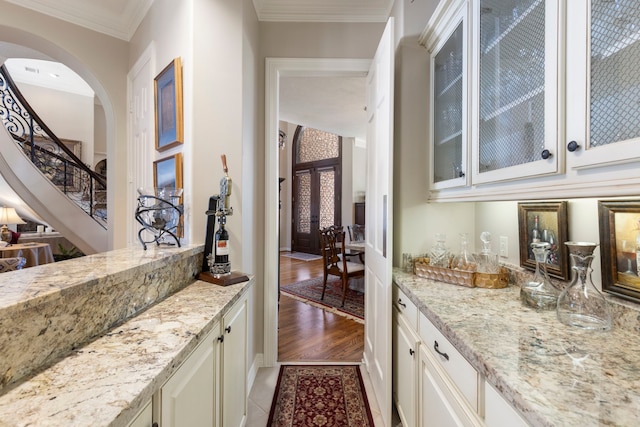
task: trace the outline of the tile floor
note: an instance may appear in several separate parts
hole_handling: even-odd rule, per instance
[[[252,388],[249,395],[248,412],[246,427],[266,427],[280,367],[272,367],[270,368],[260,368],[258,372]],[[365,369],[361,369],[366,393],[369,400],[370,408],[374,421],[375,426],[379,427],[383,426],[382,420],[378,406],[372,390],[369,375]],[[394,415],[393,426],[400,426],[396,413]]]

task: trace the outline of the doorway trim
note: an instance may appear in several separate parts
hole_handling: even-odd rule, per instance
[[[277,333],[279,249],[279,218],[278,211],[279,189],[278,182],[279,160],[278,154],[279,118],[279,83],[281,77],[366,77],[371,64],[371,59],[294,58],[266,58],[265,71],[265,211],[264,293],[264,331],[263,364],[268,367],[277,365],[278,340]]]

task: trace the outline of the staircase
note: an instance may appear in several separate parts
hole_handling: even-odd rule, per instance
[[[0,170],[5,181],[26,204],[46,222],[60,232],[79,249],[86,254],[106,251],[108,247],[106,191],[106,178],[93,171],[80,160],[42,121],[32,109],[14,84],[5,67],[0,66],[0,113],[4,126],[0,131]]]

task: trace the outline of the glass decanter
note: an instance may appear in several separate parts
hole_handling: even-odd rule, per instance
[[[552,283],[547,273],[546,264],[551,245],[546,242],[534,243],[531,246],[536,262],[534,278],[521,287],[520,294],[520,299],[524,305],[540,310],[550,310],[556,308],[558,299],[560,292]]]
[[[557,316],[560,322],[567,325],[590,330],[609,330],[612,325],[612,316],[607,302],[601,292],[596,288],[591,279],[593,254],[598,244],[589,242],[565,242],[569,250],[572,272],[572,282],[560,294],[557,305]]]
[[[477,271],[481,273],[489,273],[493,274],[499,272],[499,266],[498,255],[492,251],[491,246],[491,233],[487,231],[481,232],[480,238],[482,242],[483,248],[480,253],[475,255],[474,257],[477,263]]]
[[[442,233],[436,233],[435,236],[436,243],[433,246],[430,253],[430,265],[447,268],[449,267],[449,252],[447,248],[445,243],[446,239],[446,234]]]
[[[476,267],[476,264],[471,253],[469,252],[468,245],[468,233],[460,233],[460,251],[453,259],[451,264],[451,268],[460,270],[475,271]]]

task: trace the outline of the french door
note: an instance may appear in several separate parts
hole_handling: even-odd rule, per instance
[[[293,212],[292,251],[320,254],[319,229],[333,225],[340,224],[340,199],[341,189],[339,176],[340,172],[339,165],[321,166],[294,170],[293,185]]]

